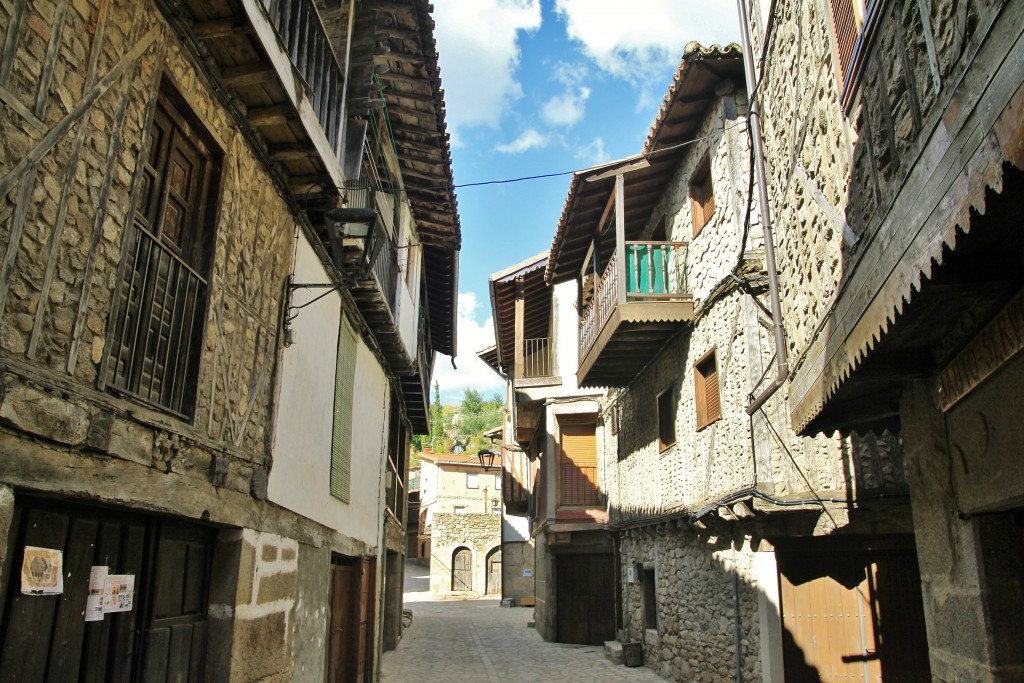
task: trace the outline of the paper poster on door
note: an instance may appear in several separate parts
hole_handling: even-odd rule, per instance
[[[109,568],[105,566],[92,566],[90,571],[89,588],[86,605],[85,618],[85,622],[102,621],[104,612],[103,608],[106,580],[109,572]]]
[[[63,593],[63,572],[62,551],[58,550],[31,546],[24,546],[24,557],[21,572],[21,593],[29,595],[57,595]]]
[[[107,575],[104,586],[103,613],[126,612],[133,608],[134,587],[135,575]]]

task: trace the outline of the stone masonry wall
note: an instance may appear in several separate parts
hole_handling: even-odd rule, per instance
[[[60,25],[60,3],[43,0],[27,4],[10,79],[1,84],[20,106],[0,106],[0,249],[5,254],[0,285],[0,356],[5,360],[3,422],[8,426],[75,449],[85,449],[261,496],[266,482],[266,448],[281,289],[289,267],[297,222],[243,137],[151,2],[71,2]],[[120,287],[119,267],[148,139],[148,122],[161,80],[174,84],[223,153],[216,199],[218,206],[195,417],[187,422],[104,392],[114,293]],[[42,67],[52,35],[54,60],[50,79]]]
[[[452,562],[454,552],[460,548],[469,548],[472,559],[472,591],[483,595],[486,584],[486,558],[491,551],[501,546],[501,516],[493,514],[458,514],[440,513],[433,516],[430,582],[432,594],[440,594],[450,592],[452,583]]]
[[[734,679],[736,671],[736,633],[740,633],[740,668],[745,681],[761,680],[760,641],[756,582],[752,572],[753,560],[749,538],[741,537],[735,540],[698,535],[672,524],[624,533],[620,549],[622,577],[628,578],[632,572],[636,580],[623,583],[623,642],[643,642],[644,664],[669,680],[710,683]],[[656,586],[657,629],[646,629],[644,619],[643,576],[634,569],[639,562],[645,569],[654,569]]]

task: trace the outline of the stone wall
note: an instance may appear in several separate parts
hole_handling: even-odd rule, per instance
[[[70,5],[61,30],[54,30],[57,3],[30,3],[7,90],[23,107],[0,107],[0,226],[0,246],[7,254],[0,294],[0,353],[7,363],[7,423],[78,449],[85,446],[146,466],[186,474],[237,490],[261,495],[265,488],[272,368],[276,354],[281,284],[288,273],[297,221],[246,142],[153,5],[114,0],[102,12],[95,1]],[[219,206],[209,281],[203,353],[193,420],[183,421],[106,393],[114,295],[120,288],[120,267],[147,146],[149,118],[161,82],[172,83],[224,155],[215,197]],[[12,416],[35,410],[25,403],[38,402],[37,416],[61,414],[61,429],[26,425],[47,420]],[[42,60],[52,33],[56,38],[52,82],[42,77]],[[43,137],[47,128],[62,135]]]
[[[455,514],[441,513],[434,515],[433,520],[431,540],[432,545],[430,571],[431,593],[436,594],[450,593],[452,585],[452,561],[455,551],[461,548],[470,549],[472,560],[472,592],[480,595],[484,594],[487,578],[486,560],[489,553],[501,546],[501,516],[492,514]]]
[[[644,663],[665,678],[676,681],[711,682],[735,679],[737,661],[736,652],[737,628],[740,635],[739,666],[745,681],[761,680],[761,671],[757,588],[753,570],[753,555],[749,538],[741,536],[734,540],[695,534],[684,527],[664,526],[657,529],[651,528],[626,532],[620,544],[621,573],[624,578],[622,601],[623,621],[623,642],[643,642]],[[654,570],[657,613],[657,628],[646,629],[644,618],[643,576],[637,566]]]

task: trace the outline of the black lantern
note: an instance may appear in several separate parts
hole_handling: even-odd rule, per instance
[[[493,467],[495,458],[497,456],[501,454],[497,452],[489,449],[482,449],[478,451],[477,456],[485,472],[489,471]]]

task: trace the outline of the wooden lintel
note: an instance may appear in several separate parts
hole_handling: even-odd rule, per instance
[[[279,145],[271,145],[268,150],[270,157],[277,161],[299,160],[317,156],[315,149],[309,145],[295,144],[283,144]]]
[[[250,124],[254,127],[258,127],[286,123],[292,120],[296,120],[298,116],[293,107],[289,104],[278,104],[268,106],[248,109],[247,118]]]
[[[226,86],[234,88],[258,84],[276,78],[276,71],[269,63],[257,62],[237,66],[227,67],[221,70],[221,80]]]
[[[198,39],[203,40],[246,34],[251,32],[251,27],[249,23],[243,19],[238,17],[230,17],[198,22],[192,26],[192,31]]]

